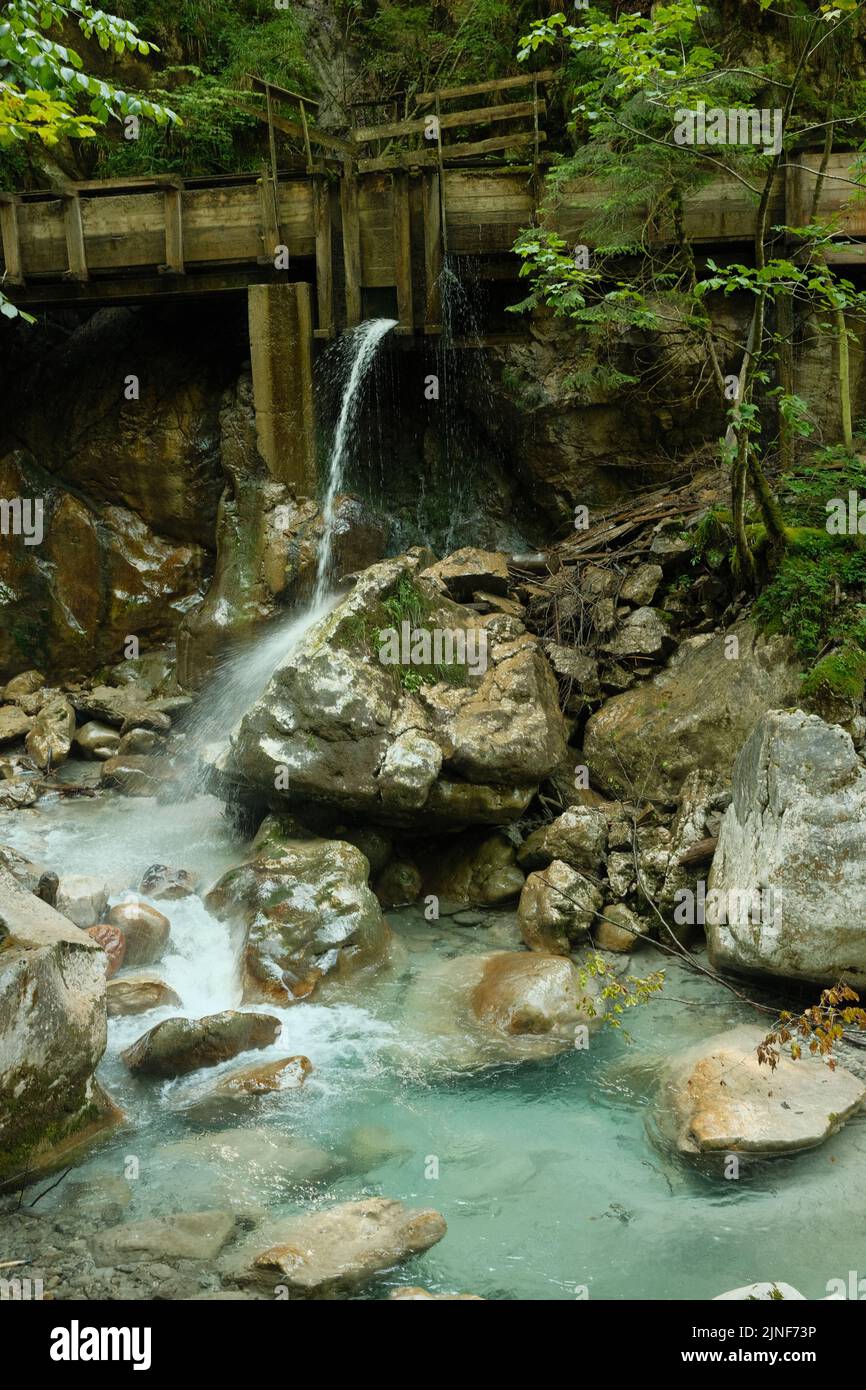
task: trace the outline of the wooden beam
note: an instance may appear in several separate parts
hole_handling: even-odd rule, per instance
[[[555,79],[560,71],[556,69],[548,69],[533,73],[529,72],[509,78],[490,80],[475,84],[440,89],[435,91],[416,93],[414,100],[417,106],[432,105],[438,96],[440,101],[478,94],[515,88],[528,85],[533,82],[546,83]]]
[[[89,279],[86,256],[80,200],[77,193],[67,193],[63,196],[64,210],[64,223],[67,257],[67,266],[66,277],[84,283]]]
[[[296,103],[305,103],[309,106],[319,107],[321,103],[310,97],[299,94],[251,74],[245,74],[254,90],[264,92],[270,90],[273,95],[279,99]]]
[[[403,172],[396,172],[392,177],[393,199],[394,259],[399,323],[396,333],[411,333],[414,327],[412,272],[411,219],[409,192],[409,176]]]
[[[532,116],[536,111],[543,116],[546,112],[546,102],[530,100],[494,106],[487,106],[460,112],[443,113],[439,118],[441,128],[457,128],[469,125],[482,125]],[[357,144],[383,138],[394,138],[404,135],[424,133],[428,125],[428,117],[392,122],[374,126],[358,127],[350,132],[351,140]]]
[[[178,187],[165,188],[164,197],[165,237],[165,272],[180,275],[185,273],[183,246],[182,193]]]
[[[440,175],[437,169],[423,175],[422,191],[426,294],[425,317],[425,332],[441,332],[441,274],[444,260],[443,253]]]
[[[506,137],[494,137],[472,143],[447,145],[442,145],[442,158],[445,163],[473,158],[510,149],[534,147],[536,142],[535,131],[515,133]],[[402,151],[397,154],[373,159],[360,159],[357,163],[358,173],[384,172],[399,169],[435,167],[440,163],[438,149],[415,151]],[[538,143],[546,142],[546,132],[538,131]]]
[[[183,178],[174,174],[156,174],[148,176],[135,176],[70,182],[66,188],[67,193],[104,194],[109,195],[123,192],[150,191],[163,187],[183,188]]]
[[[330,183],[326,178],[316,177],[313,183],[316,260],[316,277],[318,312],[318,335],[331,336],[334,330],[332,261],[332,227],[330,203]]]
[[[11,286],[20,286],[25,283],[21,253],[18,223],[18,198],[15,194],[1,193],[0,198],[0,239],[2,246],[5,270],[4,281]]]
[[[337,137],[319,130],[313,126],[308,126],[308,134],[311,141],[336,152],[344,158],[354,158],[355,151],[352,145]],[[271,118],[273,126],[282,132],[303,141],[304,137],[304,129],[302,124],[293,122],[274,114]],[[230,98],[231,104],[246,114],[268,123],[268,113],[234,98]]]
[[[345,284],[346,322],[348,327],[357,326],[361,320],[361,278],[360,229],[358,203],[358,181],[354,175],[347,175],[341,182],[340,188],[342,219],[342,232]]]

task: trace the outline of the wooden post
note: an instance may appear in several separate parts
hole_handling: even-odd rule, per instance
[[[440,333],[442,328],[441,295],[440,279],[443,265],[443,250],[440,184],[440,176],[437,169],[423,172],[422,193],[424,230],[425,275],[426,284],[425,333]]]
[[[407,335],[414,332],[414,323],[412,280],[411,235],[411,221],[408,173],[396,171],[392,176],[392,185],[394,229],[394,258],[399,324],[395,330],[397,334]]]
[[[267,166],[262,164],[259,185],[260,223],[263,254],[257,258],[260,264],[275,265],[276,249],[281,243],[276,211],[275,190]]]
[[[437,92],[435,103],[438,165],[440,192],[441,226],[443,250],[447,255],[447,228],[445,222],[444,191],[444,166],[441,128],[441,112],[440,99]]]
[[[347,173],[341,181],[342,230],[345,281],[346,325],[351,328],[357,326],[361,320],[361,277],[360,230],[358,204],[358,181],[356,175]]]
[[[318,327],[314,336],[331,338],[334,334],[332,256],[332,228],[330,202],[330,184],[326,177],[316,176],[313,180],[313,193],[316,259],[316,275],[318,310]]]
[[[10,193],[0,193],[0,231],[5,269],[4,279],[8,284],[21,286],[25,283],[21,253],[17,211],[19,203],[17,195]]]
[[[64,219],[67,254],[67,270],[64,278],[85,282],[89,279],[84,239],[80,200],[77,192],[71,190],[64,193]]]
[[[258,448],[272,478],[289,485],[295,497],[314,497],[316,492],[314,399],[312,380],[312,327],[310,287],[307,283],[252,284],[248,291],[250,350]]]
[[[299,106],[303,128],[305,148],[307,160],[307,167],[308,171],[312,168],[313,161],[306,113],[305,104],[301,99]]]
[[[182,185],[166,187],[164,194],[165,244],[165,265],[159,268],[164,273],[181,275],[185,273],[183,246],[182,201]]]

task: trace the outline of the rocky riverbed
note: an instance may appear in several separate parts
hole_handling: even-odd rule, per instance
[[[465,550],[441,561],[421,550],[370,566],[325,607],[289,627],[258,690],[251,690],[246,656],[220,687],[244,695],[239,720],[220,732],[207,698],[192,699],[175,686],[170,652],[64,686],[29,670],[6,684],[0,851],[0,1120],[3,1138],[1,1258],[56,1298],[704,1298],[770,1278],[817,1298],[837,1271],[855,1267],[860,1236],[850,1216],[866,1139],[861,1116],[865,1070],[858,1049],[842,1043],[833,1070],[818,1056],[761,1065],[757,1053],[780,1008],[814,1000],[821,980],[858,979],[865,939],[837,884],[859,862],[862,727],[778,707],[796,691],[796,668],[785,640],[762,637],[741,614],[699,635],[669,601],[676,570],[651,560],[628,565],[615,590],[592,566],[572,592],[595,611],[599,633],[582,651],[552,641],[532,615],[539,583],[502,554]],[[382,627],[409,625],[484,635],[485,669],[415,674],[379,660]],[[749,897],[743,920],[718,913],[738,890]],[[783,914],[751,914],[775,885]]]

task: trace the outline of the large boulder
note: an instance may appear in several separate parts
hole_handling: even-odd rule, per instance
[[[99,1266],[183,1259],[211,1262],[236,1233],[239,1219],[231,1213],[217,1210],[176,1213],[170,1216],[126,1223],[97,1232],[90,1240],[91,1250],[95,1261]]]
[[[724,815],[709,881],[706,913],[710,954],[715,966],[832,984],[843,976],[858,986],[866,985],[866,921],[862,912],[866,891],[866,772],[847,733],[811,714],[773,710],[761,719],[742,749],[734,770],[732,803]]]
[[[58,696],[44,705],[35,718],[25,740],[26,751],[41,769],[54,768],[64,761],[69,753],[75,731],[75,712],[64,696]]]
[[[31,1177],[60,1164],[85,1143],[116,1122],[118,1113],[93,1077],[106,1045],[105,971],[103,954],[96,943],[52,908],[20,887],[6,869],[0,866],[0,1187],[26,1172]]]
[[[321,983],[344,979],[362,969],[377,969],[387,957],[390,935],[378,902],[368,885],[368,862],[356,847],[342,841],[283,838],[276,817],[265,822],[250,860],[228,871],[206,896],[206,908],[218,918],[244,928],[244,999],[267,1000],[285,1004],[310,995]]]
[[[800,667],[789,638],[759,636],[751,622],[738,623],[728,634],[705,635],[685,640],[665,671],[606,702],[587,722],[582,755],[594,783],[616,794],[634,797],[647,795],[674,802],[687,776],[699,767],[727,779],[738,751],[756,723],[768,709],[796,703],[800,681]]]
[[[603,901],[601,890],[591,879],[559,860],[554,860],[545,870],[531,873],[525,882],[518,908],[518,923],[524,940],[531,950],[567,956],[575,945],[587,937]]]
[[[576,869],[597,874],[601,865],[608,838],[607,819],[600,810],[588,806],[573,807],[528,836],[518,850],[518,863],[525,869],[544,868],[556,859]]]
[[[774,1069],[758,1060],[757,1050],[767,1029],[745,1025],[706,1040],[671,1061],[661,1083],[652,1118],[656,1136],[682,1156],[743,1154],[755,1156],[777,1156],[813,1148],[835,1133],[860,1107],[866,1095],[866,1085],[840,1066],[831,1071],[824,1060],[805,1053],[798,1061],[783,1052]]]
[[[408,1208],[394,1199],[373,1197],[289,1218],[282,1226],[279,1242],[255,1256],[248,1278],[267,1287],[285,1286],[293,1297],[324,1298],[357,1288],[378,1274],[430,1248],[446,1234],[446,1223],[437,1211]]]
[[[506,822],[518,816],[563,755],[565,738],[555,679],[536,641],[512,618],[496,614],[487,620],[448,599],[417,571],[426,557],[412,554],[372,566],[361,576],[349,596],[312,627],[278,665],[262,696],[253,704],[232,735],[231,747],[216,758],[217,782],[231,795],[279,809],[329,808],[335,818],[351,812],[382,824],[452,830],[462,824]],[[466,643],[465,662],[451,660],[443,646],[443,661],[422,667],[383,644],[382,631],[392,631],[402,639],[406,635],[455,633],[455,650]],[[422,636],[415,649],[424,658]]]
[[[163,1077],[175,1077],[206,1067],[215,1066],[248,1050],[268,1047],[275,1042],[281,1031],[281,1020],[269,1015],[228,1010],[198,1019],[171,1018],[159,1023],[139,1038],[120,1055],[127,1066],[134,1073]]]
[[[496,951],[474,956],[455,957],[428,968],[410,987],[407,1010],[414,1027],[431,1038],[426,1052],[438,1066],[458,1070],[546,1058],[581,1044],[584,1033],[600,1026],[604,1010],[594,979],[584,980],[573,962],[559,955],[520,951]]]

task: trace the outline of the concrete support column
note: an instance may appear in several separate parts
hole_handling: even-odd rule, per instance
[[[248,287],[248,319],[258,448],[273,479],[288,485],[296,496],[316,496],[315,432],[312,367],[312,320],[310,286],[305,283],[287,284],[255,284]]]

